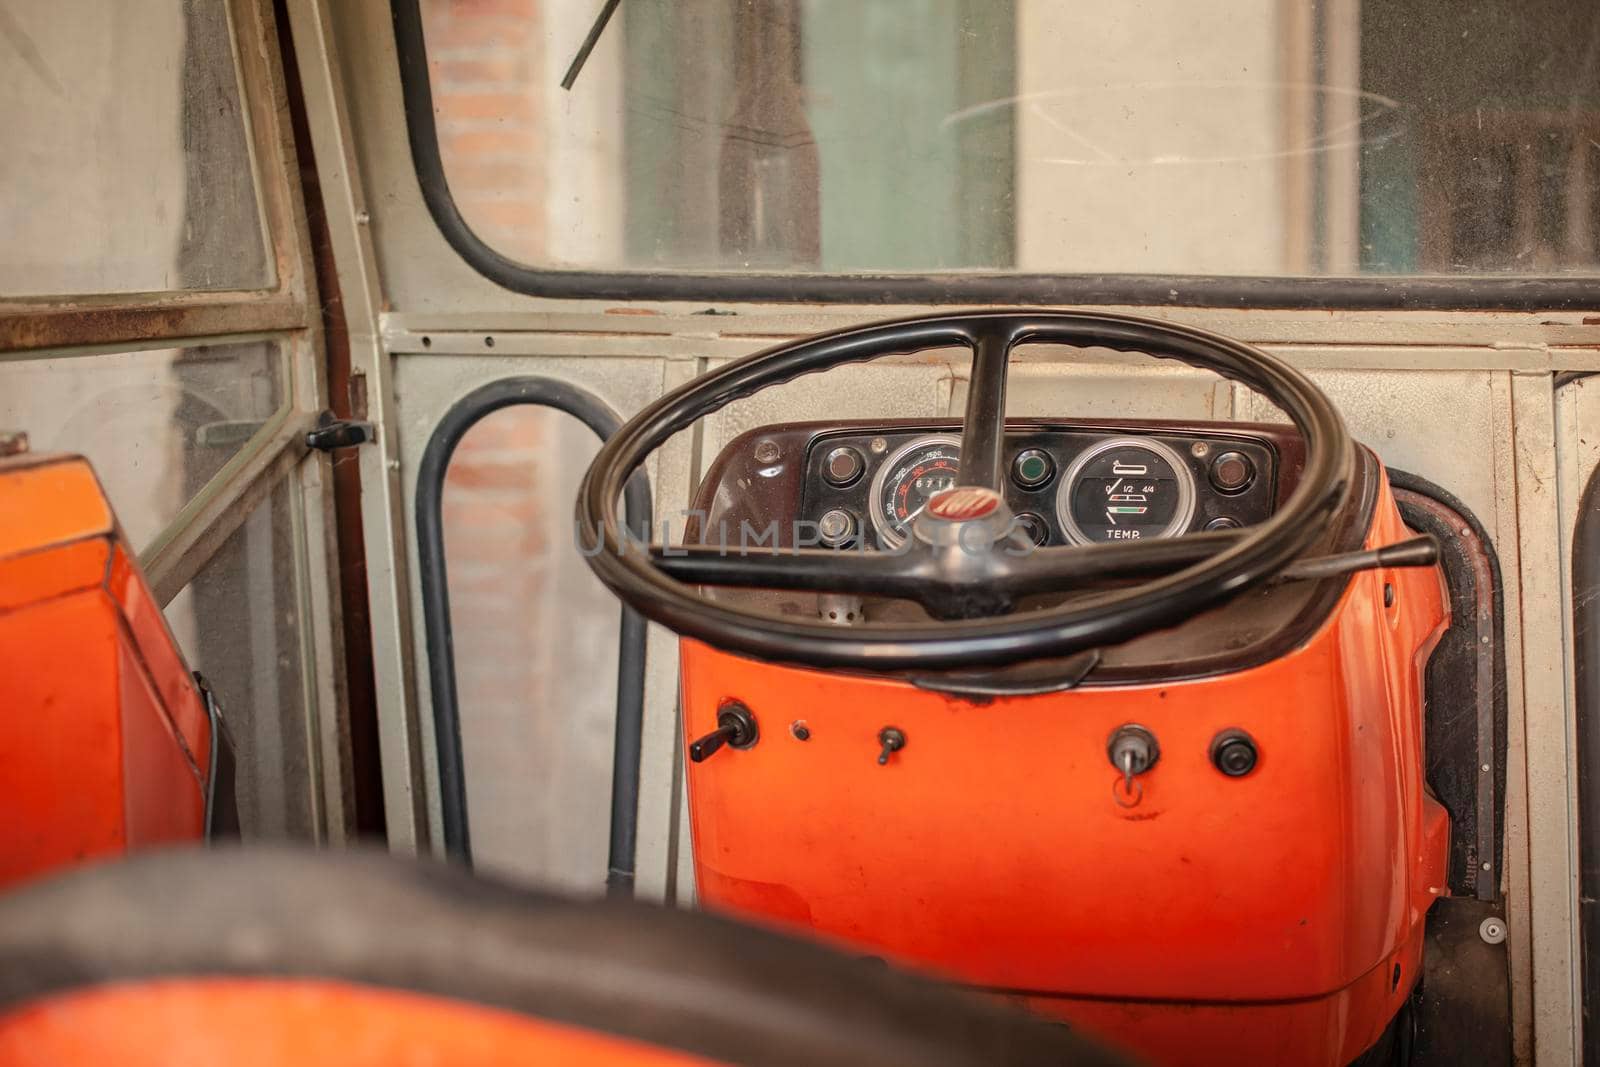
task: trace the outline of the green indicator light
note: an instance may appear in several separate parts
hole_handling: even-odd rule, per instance
[[[1018,457],[1014,470],[1017,481],[1025,486],[1030,487],[1043,483],[1050,477],[1052,466],[1048,457],[1038,451],[1029,451]]]

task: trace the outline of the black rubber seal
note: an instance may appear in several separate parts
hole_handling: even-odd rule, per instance
[[[876,304],[1098,305],[1341,310],[1569,310],[1600,307],[1594,277],[1566,276],[1523,277],[1503,276],[1236,277],[1199,275],[987,273],[867,274],[848,275],[552,270],[517,262],[492,248],[465,221],[449,189],[438,141],[419,0],[392,0],[392,14],[410,150],[423,199],[446,241],[482,276],[511,291],[532,296],[579,299]]]
[[[514,405],[554,408],[580,420],[604,442],[619,428],[621,417],[598,397],[570,383],[550,378],[528,376],[503,379],[481,386],[457,401],[438,422],[427,444],[419,467],[415,501],[421,595],[438,770],[445,855],[470,867],[472,860],[442,516],[443,486],[453,453],[465,433],[488,414]],[[607,888],[613,894],[630,895],[634,884],[647,629],[640,615],[624,604],[621,621]],[[649,484],[642,473],[629,481],[624,495],[628,529],[640,537],[647,536],[652,509]]]

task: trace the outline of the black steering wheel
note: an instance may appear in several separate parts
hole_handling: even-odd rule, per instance
[[[938,314],[849,328],[775,346],[708,373],[663,396],[627,421],[601,448],[580,486],[576,514],[590,568],[624,602],[673,631],[722,649],[772,661],[848,670],[945,670],[1000,666],[1071,655],[1168,628],[1274,577],[1319,537],[1350,491],[1355,453],[1341,417],[1326,396],[1298,371],[1257,348],[1207,331],[1144,318],[1095,312],[1017,309]],[[617,499],[648,455],[674,434],[733,401],[800,376],[845,364],[947,346],[966,346],[974,355],[962,433],[958,486],[935,496],[913,524],[906,550],[894,554],[794,548],[759,556],[728,554],[714,546],[648,547],[630,539],[617,519]],[[1010,352],[1017,344],[1044,342],[1100,347],[1174,359],[1247,385],[1284,410],[1303,436],[1306,461],[1295,491],[1270,519],[1246,530],[1022,551],[1001,495],[1005,396]],[[930,622],[846,626],[769,614],[702,596],[694,586],[736,586],[914,599],[934,617]],[[1145,581],[1089,593],[1047,610],[1012,612],[1019,597],[1084,589],[1112,578]]]

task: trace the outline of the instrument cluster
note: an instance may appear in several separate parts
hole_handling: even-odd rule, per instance
[[[1218,433],[1178,433],[1029,426],[1008,429],[1005,456],[1006,482],[1003,492],[1021,530],[1040,546],[1170,537],[1194,531],[1238,528],[1262,521],[1271,514],[1277,495],[1276,452],[1265,440]],[[958,483],[961,443],[955,434],[912,429],[852,430],[819,435],[812,441],[807,458],[800,517],[815,523],[818,538],[825,547],[895,549],[903,545],[916,515],[933,495]]]

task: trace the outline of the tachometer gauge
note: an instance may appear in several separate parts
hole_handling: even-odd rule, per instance
[[[870,505],[871,515],[880,545],[891,550],[904,544],[912,520],[933,495],[956,484],[959,471],[959,438],[948,435],[933,435],[918,438],[900,447],[888,456],[877,472],[872,483]]]
[[[1195,479],[1180,456],[1167,445],[1151,439],[1119,438],[1098,442],[1077,457],[1063,476],[1057,498],[1057,514],[1068,537],[1076,543],[1159,538],[1180,534],[1190,525],[1195,509]]]

